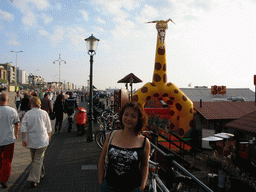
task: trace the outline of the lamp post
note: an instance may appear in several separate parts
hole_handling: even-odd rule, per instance
[[[89,105],[89,110],[88,117],[89,125],[87,137],[87,142],[92,142],[93,140],[92,130],[93,112],[92,108],[93,102],[93,67],[93,57],[96,53],[96,51],[99,39],[95,38],[92,34],[89,38],[85,39],[87,46],[88,53],[90,56],[90,88]]]
[[[12,52],[16,53],[16,62],[15,75],[15,84],[17,87],[18,81],[17,76],[18,78],[17,73],[17,54],[20,52],[24,52],[22,51],[9,51]]]
[[[59,62],[59,84],[60,82],[60,68],[61,62],[65,62],[63,63],[66,64],[66,61],[65,60],[61,60],[61,54],[59,54],[59,59],[54,61],[53,60],[53,64],[55,64],[55,62]]]

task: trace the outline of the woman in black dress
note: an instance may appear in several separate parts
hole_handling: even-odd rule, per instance
[[[60,132],[62,127],[63,118],[64,106],[64,98],[63,94],[59,94],[56,99],[54,103],[53,111],[54,111],[56,118],[55,128],[55,132]]]

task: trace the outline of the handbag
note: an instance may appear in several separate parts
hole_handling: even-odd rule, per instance
[[[54,112],[53,112],[49,114],[50,119],[53,120],[57,117],[56,116]]]

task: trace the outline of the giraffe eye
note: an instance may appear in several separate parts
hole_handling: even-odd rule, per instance
[[[159,26],[158,24],[158,28],[162,28]]]
[[[167,27],[168,26],[164,26],[165,30]]]

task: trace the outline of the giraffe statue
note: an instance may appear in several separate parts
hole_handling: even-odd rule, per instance
[[[172,83],[167,83],[166,51],[165,44],[165,33],[168,28],[168,22],[173,20],[169,19],[166,21],[162,20],[149,22],[147,23],[156,23],[156,28],[158,32],[157,41],[155,61],[155,66],[153,76],[153,81],[146,84],[135,93],[133,94],[132,101],[138,102],[144,107],[145,103],[149,100],[163,100],[169,107],[170,112],[171,122],[169,126],[169,131],[178,131],[178,136],[183,137],[186,132],[192,127],[193,119],[193,103],[177,86]]]

